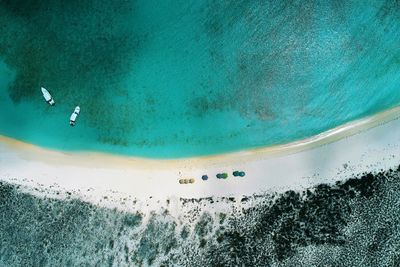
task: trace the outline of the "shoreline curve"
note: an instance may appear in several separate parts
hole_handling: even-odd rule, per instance
[[[216,155],[177,159],[151,159],[90,152],[65,152],[43,148],[0,135],[0,180],[31,186],[40,185],[48,188],[56,185],[64,190],[77,190],[89,192],[89,199],[98,199],[111,191],[135,197],[146,197],[163,198],[171,196],[180,197],[197,197],[239,195],[247,195],[270,190],[278,190],[296,189],[323,182],[331,182],[349,177],[353,174],[368,171],[378,171],[382,168],[388,168],[400,163],[400,106],[367,117],[350,122],[312,137],[286,144]],[[181,185],[178,181],[183,178],[195,178],[195,183],[188,185]],[[242,170],[246,172],[245,178],[232,177],[231,173],[236,170]],[[228,179],[216,179],[215,174],[226,171],[229,175]],[[207,182],[200,179],[203,174],[207,174],[210,178]]]
[[[24,149],[28,149],[36,152],[45,153],[49,153],[53,156],[57,155],[82,157],[85,156],[94,157],[105,160],[108,159],[119,160],[140,161],[144,163],[159,163],[164,162],[169,164],[181,162],[189,160],[202,161],[202,162],[211,160],[219,162],[226,161],[230,163],[238,157],[249,159],[255,156],[258,157],[262,155],[266,156],[296,153],[305,150],[328,144],[380,125],[390,121],[395,120],[400,118],[400,106],[395,107],[376,114],[359,119],[351,121],[333,128],[316,135],[306,138],[283,144],[253,148],[230,152],[210,155],[176,158],[169,159],[167,158],[151,158],[126,155],[120,155],[106,152],[88,151],[84,150],[78,151],[66,151],[55,149],[47,148],[15,139],[11,137],[0,135],[0,144],[4,144],[17,150]]]

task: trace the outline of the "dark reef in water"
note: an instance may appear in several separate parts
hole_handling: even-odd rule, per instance
[[[243,0],[231,1],[168,1],[124,0],[104,1],[0,0],[0,68],[5,70],[1,75],[0,102],[3,118],[0,122],[0,132],[4,135],[42,146],[66,150],[91,150],[157,158],[207,155],[286,143],[312,136],[347,122],[397,106],[400,102],[399,81],[400,8],[397,0],[354,1],[276,0],[254,1]],[[78,130],[65,129],[64,116],[68,116],[76,104],[82,108]],[[41,85],[49,90],[58,106],[52,110],[44,104],[40,92]]]
[[[280,194],[247,196],[239,199],[227,198],[180,199],[182,216],[176,219],[166,210],[153,212],[146,216],[138,213],[132,214],[99,207],[77,200],[58,200],[38,197],[23,192],[15,185],[0,182],[0,266],[70,266],[85,265],[108,266],[140,266],[147,264],[158,266],[400,266],[400,257],[396,248],[400,246],[400,165],[398,169],[366,174],[330,185],[321,184],[300,192],[290,191]],[[228,212],[214,212],[202,208],[223,203],[232,207]]]
[[[56,88],[60,92],[53,97],[63,98],[63,102],[72,106],[77,103],[85,103],[85,112],[88,123],[99,131],[99,142],[122,146],[126,146],[126,140],[117,137],[122,131],[130,131],[136,123],[129,118],[137,111],[131,109],[127,112],[122,112],[117,115],[119,119],[115,119],[116,114],[104,111],[113,107],[107,92],[111,91],[127,98],[127,92],[122,89],[121,76],[129,69],[133,68],[131,63],[132,59],[139,51],[146,37],[135,30],[135,19],[134,4],[130,1],[64,1],[34,0],[12,1],[0,1],[0,23],[2,31],[0,38],[0,54],[7,64],[17,71],[17,76],[15,81],[8,89],[9,96],[15,104],[32,99],[36,94],[41,85],[51,89]],[[109,135],[110,129],[101,129],[100,125],[104,125],[108,120],[116,123],[113,133]],[[120,104],[121,111],[128,109],[129,104]],[[132,26],[127,29],[126,24],[130,22]],[[99,106],[105,107],[99,110]]]

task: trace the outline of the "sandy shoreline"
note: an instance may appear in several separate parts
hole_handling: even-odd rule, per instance
[[[5,137],[0,136],[0,180],[29,185],[41,184],[44,188],[56,185],[66,190],[77,190],[84,191],[95,199],[113,191],[139,198],[152,196],[158,199],[169,197],[201,197],[212,196],[245,195],[271,190],[276,191],[299,188],[322,182],[328,182],[339,179],[344,179],[355,173],[366,171],[374,171],[395,166],[400,162],[400,106],[372,116],[348,123],[310,138],[287,144],[214,156],[200,157],[171,160],[159,160],[111,155],[99,153],[79,152],[64,152],[46,149]],[[177,182],[181,178],[195,178],[196,182],[191,185],[182,185]],[[232,170],[244,170],[247,175],[243,179],[231,176]],[[225,180],[214,178],[217,172],[229,172],[229,178]],[[199,178],[205,173],[211,178],[205,182]]]

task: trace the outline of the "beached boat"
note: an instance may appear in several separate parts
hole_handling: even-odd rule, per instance
[[[46,102],[53,106],[54,104],[55,106],[55,102],[51,95],[48,91],[48,90],[42,87],[41,86],[41,90],[44,98],[45,98]]]
[[[74,112],[71,114],[70,119],[70,125],[73,126],[75,125],[78,114],[79,116],[80,111],[80,107],[78,106],[76,106]]]

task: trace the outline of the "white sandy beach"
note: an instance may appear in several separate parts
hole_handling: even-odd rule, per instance
[[[323,182],[332,182],[339,179],[345,179],[365,171],[377,171],[398,165],[400,161],[400,106],[382,113],[346,124],[316,136],[289,144],[207,157],[202,157],[173,160],[155,160],[87,152],[69,153],[45,149],[5,137],[0,137],[0,180],[34,187],[38,185],[43,188],[62,188],[63,190],[84,192],[87,199],[95,201],[112,192],[117,192],[122,196],[129,196],[137,198],[147,198],[151,195],[155,199],[164,199],[168,197],[194,197],[250,195],[272,190],[277,191],[292,189],[298,189]],[[195,184],[183,185],[178,183],[179,178],[196,178]],[[244,178],[231,176],[234,169],[247,172]],[[226,171],[230,176],[226,179],[216,179],[215,174]],[[202,174],[210,176],[208,181],[201,181]]]

